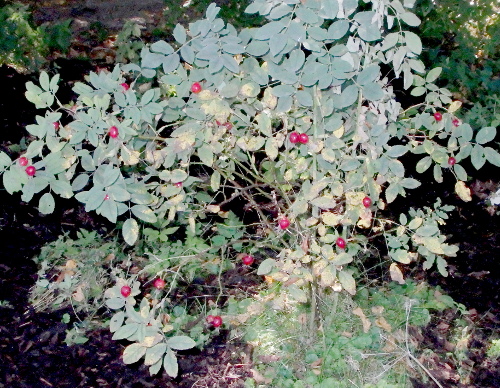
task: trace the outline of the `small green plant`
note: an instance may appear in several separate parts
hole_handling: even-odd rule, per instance
[[[496,340],[492,340],[490,347],[488,349],[487,353],[488,357],[492,359],[499,358],[500,356],[500,340],[498,339],[494,339]]]
[[[69,48],[71,36],[70,19],[54,25],[37,27],[33,24],[29,7],[20,3],[14,3],[0,7],[0,64],[8,64],[20,71],[34,71],[39,69],[42,65],[46,63],[46,58],[51,50],[58,50],[64,52]]]

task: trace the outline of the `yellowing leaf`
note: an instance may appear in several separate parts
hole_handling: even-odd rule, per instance
[[[467,202],[472,200],[471,193],[470,189],[467,187],[463,181],[458,181],[455,185],[455,190],[457,194],[462,200]]]
[[[326,225],[331,226],[335,226],[339,224],[342,218],[342,215],[331,213],[333,212],[326,212],[321,215],[323,223]]]
[[[448,110],[449,113],[453,113],[457,111],[461,107],[462,103],[461,101],[453,101],[450,105],[448,109]]]
[[[342,126],[333,132],[333,133],[337,138],[341,138],[343,136],[345,129],[343,125]]]
[[[399,283],[400,284],[405,284],[405,282],[403,274],[399,267],[398,267],[396,263],[392,263],[389,270],[390,274],[392,280]]]

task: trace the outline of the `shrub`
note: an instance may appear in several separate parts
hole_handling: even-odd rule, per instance
[[[165,253],[143,266],[151,271],[151,282],[157,275],[176,274],[190,265],[219,273],[240,260],[239,253],[258,257],[258,273],[271,282],[281,282],[293,299],[310,303],[314,323],[316,289],[355,294],[358,268],[370,254],[371,241],[379,236],[386,241],[390,277],[404,284],[403,266],[422,260],[425,269],[435,268],[446,277],[446,256],[454,256],[459,248],[447,244],[439,229],[451,208],[437,200],[432,208],[410,209],[391,220],[383,211],[398,197],[421,185],[416,176],[400,159],[409,152],[422,156],[415,168],[420,173],[432,167],[435,180],[442,183],[444,173],[457,177],[456,192],[463,200],[470,200],[470,190],[466,187],[467,173],[460,163],[468,157],[477,169],[487,161],[500,166],[500,155],[486,144],[495,138],[496,128],[486,126],[475,132],[469,124],[454,121],[460,104],[452,101],[450,91],[434,85],[442,69],[436,68],[427,72],[418,57],[423,49],[418,35],[406,29],[421,22],[411,10],[413,1],[358,5],[357,1],[255,1],[245,10],[268,18],[268,24],[239,32],[216,16],[220,8],[210,4],[204,19],[173,29],[174,44],[159,41],[142,48],[140,64],[116,65],[112,72],[91,73],[86,83],[77,83],[73,89],[78,97],[73,106],[62,106],[55,97],[59,77],[41,73],[39,86],[28,82],[26,97],[46,113],[26,128],[31,135],[23,157],[28,158],[31,174],[4,153],[0,154],[4,186],[9,193],[20,191],[25,202],[40,192],[39,211],[49,214],[55,207],[54,195],[77,198],[90,210],[121,226],[123,239],[130,245],[140,242],[141,229],[163,241]],[[144,297],[137,311],[134,307],[142,285],[136,276],[116,277],[116,283],[105,292],[106,305],[115,312],[110,324],[115,339],[127,339],[134,342],[125,349],[124,362],[131,363],[144,356],[153,374],[163,365],[170,376],[178,374],[174,350],[190,348],[196,343],[184,335],[165,336],[172,328],[161,319],[169,294],[155,303]],[[425,101],[404,111],[396,100],[387,74],[388,68]],[[124,296],[120,289],[128,285],[132,294]]]

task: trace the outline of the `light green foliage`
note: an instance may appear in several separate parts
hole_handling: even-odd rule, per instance
[[[234,336],[244,332],[245,339],[255,346],[254,357],[255,367],[262,377],[253,383],[255,387],[273,386],[280,387],[408,387],[412,386],[406,368],[408,335],[406,325],[421,327],[429,323],[431,312],[451,308],[465,308],[455,304],[448,296],[425,284],[417,284],[411,281],[404,285],[391,285],[387,287],[374,287],[362,290],[353,298],[345,294],[323,294],[318,298],[321,319],[319,332],[309,332],[307,324],[308,310],[294,302],[288,293],[276,286],[240,308],[244,311],[235,317],[239,321],[245,320],[245,326],[234,329]],[[418,351],[411,345],[409,351]]]

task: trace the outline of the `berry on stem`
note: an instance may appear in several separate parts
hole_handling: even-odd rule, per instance
[[[435,114],[434,112],[434,117],[436,121],[441,121],[442,119],[442,114],[440,112],[436,112]]]
[[[206,322],[209,324],[213,324],[214,318],[216,318],[212,315],[208,315],[206,318]]]
[[[307,144],[309,140],[309,138],[307,134],[303,133],[299,135],[299,142],[303,144]]]
[[[226,122],[224,125],[227,130],[231,130],[233,126],[231,122]]]
[[[454,118],[452,121],[453,126],[458,127],[460,124],[460,120],[458,118]]]
[[[295,144],[299,142],[299,134],[296,132],[292,132],[291,134],[290,132],[289,139],[292,144]]]
[[[285,218],[281,218],[278,222],[279,226],[282,230],[287,229],[290,225],[290,220],[289,222],[288,218],[284,217]]]
[[[340,238],[337,238],[336,243],[337,247],[341,249],[344,249],[346,246],[346,242],[342,237],[338,237]]]
[[[104,198],[104,200],[109,200],[110,198],[108,194],[106,194]]]
[[[160,290],[164,288],[166,283],[165,282],[163,279],[159,278],[158,278],[154,281],[153,285],[156,289]]]
[[[222,318],[219,316],[214,316],[212,322],[213,327],[217,327],[216,328],[221,326],[223,322]]]
[[[455,165],[456,163],[456,159],[453,157],[449,157],[448,161],[448,165],[451,166]]]
[[[110,137],[113,138],[117,138],[119,133],[118,128],[115,126],[113,126],[109,128],[109,132],[108,132]]]
[[[53,126],[56,131],[59,130],[60,126],[60,123],[58,122],[53,122]]]
[[[128,91],[130,87],[131,86],[127,83],[122,83],[121,86],[124,92]]]
[[[180,188],[184,185],[183,184],[182,182],[177,182],[173,185],[175,185],[175,187]]]
[[[372,202],[371,198],[367,196],[363,199],[363,201],[362,202],[364,207],[367,208],[369,208],[371,206]]]
[[[19,165],[24,167],[28,165],[28,159],[25,157],[20,157],[18,160]]]
[[[191,91],[196,94],[201,92],[202,88],[201,84],[198,82],[194,82],[191,87]]]
[[[28,166],[25,170],[26,174],[29,176],[34,176],[36,172],[36,168],[33,166]]]
[[[249,266],[252,264],[253,264],[254,260],[253,256],[249,255],[245,255],[242,259],[243,264]]]
[[[126,285],[122,287],[120,292],[123,297],[127,297],[131,294],[131,290],[130,286]]]

